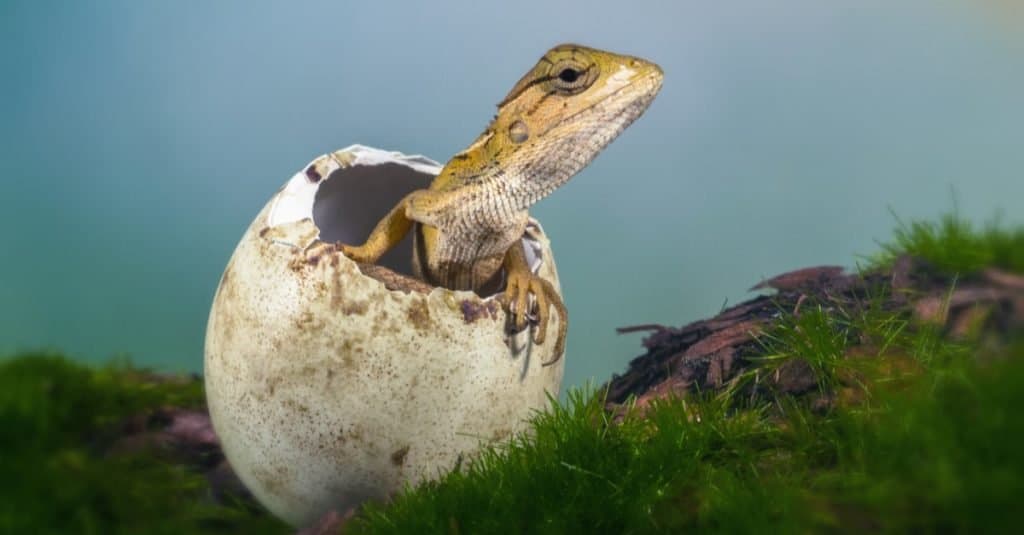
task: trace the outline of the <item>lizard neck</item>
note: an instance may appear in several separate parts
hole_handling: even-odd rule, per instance
[[[569,179],[570,175],[564,177],[546,176],[531,171],[532,163],[509,160],[494,159],[487,164],[475,169],[464,166],[446,166],[430,189],[443,191],[451,199],[450,210],[464,213],[479,212],[473,219],[482,224],[493,223],[502,226],[514,216],[526,211],[539,200],[552,192]]]

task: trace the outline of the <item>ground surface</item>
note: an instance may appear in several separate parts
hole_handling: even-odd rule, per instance
[[[649,331],[642,354],[600,390],[571,393],[568,402],[536,417],[532,434],[487,452],[440,480],[397,495],[390,504],[369,504],[359,512],[333,512],[304,533],[410,533],[575,532],[654,533],[696,529],[707,531],[1009,531],[1020,523],[1016,498],[1024,494],[1024,420],[1016,415],[1024,403],[1024,229],[974,228],[950,216],[939,222],[904,225],[861,274],[826,266],[793,271],[758,284],[767,294],[685,327],[645,325],[624,329]],[[159,376],[116,363],[97,370],[51,355],[29,353],[0,363],[0,533],[289,533],[252,500],[224,460],[204,409],[200,378]]]

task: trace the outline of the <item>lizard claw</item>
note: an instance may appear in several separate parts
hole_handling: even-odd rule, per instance
[[[534,334],[534,340],[539,346],[546,341],[547,328],[550,318],[550,307],[554,307],[559,319],[557,338],[555,342],[554,359],[541,364],[545,366],[553,364],[559,360],[564,352],[567,329],[567,313],[564,304],[551,283],[533,274],[522,274],[513,272],[509,275],[503,300],[512,317],[514,331],[518,332],[526,328],[529,308],[529,295],[534,295],[536,310],[536,324],[537,328]]]
[[[335,244],[324,242],[318,240],[304,249],[301,253],[306,260],[308,261],[322,257],[333,253],[338,250]]]

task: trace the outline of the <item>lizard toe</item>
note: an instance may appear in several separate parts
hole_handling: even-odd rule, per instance
[[[547,326],[549,318],[549,300],[544,288],[541,279],[536,278],[530,281],[530,291],[535,297],[537,309],[537,328],[535,334],[534,339],[537,344],[543,344],[546,338]]]
[[[554,357],[550,361],[542,362],[543,367],[556,363],[561,358],[564,353],[568,324],[568,315],[564,304],[552,285],[548,281],[541,279],[537,279],[542,287],[542,291],[536,295],[544,295],[543,308],[545,312],[542,318],[542,323],[545,327],[550,320],[550,315],[548,311],[549,306],[554,308],[556,313],[559,317],[558,330],[556,335],[555,346],[553,352]]]
[[[517,281],[514,307],[515,305],[515,325],[517,332],[526,328],[528,322],[530,286],[529,281]]]

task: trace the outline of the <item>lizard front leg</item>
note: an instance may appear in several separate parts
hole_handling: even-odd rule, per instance
[[[553,307],[559,317],[558,331],[554,349],[554,359],[541,364],[545,366],[556,363],[564,352],[568,324],[567,311],[561,298],[550,282],[532,273],[527,263],[521,241],[517,240],[507,251],[504,260],[507,284],[502,300],[507,312],[513,316],[514,328],[518,331],[526,327],[529,294],[533,294],[536,301],[538,321],[534,339],[537,344],[543,344],[546,338],[547,325],[550,318],[549,307]]]
[[[413,198],[421,192],[416,191],[406,196],[379,222],[362,245],[355,246],[344,244],[338,244],[339,248],[344,255],[359,263],[374,263],[384,254],[400,242],[410,230],[413,222],[408,215],[409,206]]]

